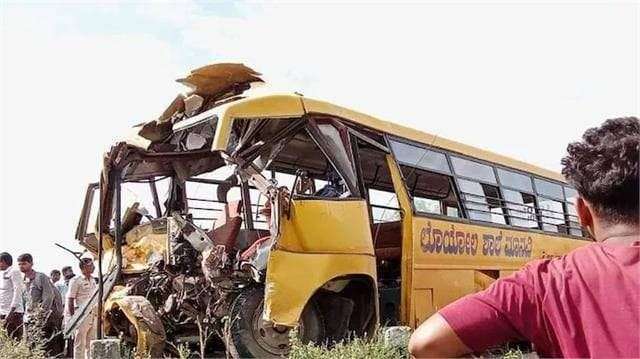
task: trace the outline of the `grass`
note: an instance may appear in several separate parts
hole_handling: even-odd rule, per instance
[[[382,329],[372,339],[353,338],[338,343],[333,346],[306,344],[302,343],[293,332],[291,339],[292,347],[289,357],[291,359],[373,359],[410,358],[407,348],[409,336],[401,340],[395,347],[384,341]],[[508,345],[488,351],[479,356],[471,356],[477,358],[493,358],[516,359],[524,358],[527,352],[523,352],[520,348],[509,345]]]
[[[45,341],[43,329],[44,320],[39,320],[41,312],[36,312],[35,317],[34,324],[27,326],[27,334],[25,338],[21,340],[16,340],[9,336],[4,327],[4,322],[0,320],[0,358],[25,359],[44,359],[46,355],[45,350]]]
[[[410,358],[407,348],[409,336],[401,338],[393,346],[384,339],[383,331],[379,330],[372,338],[368,339],[353,337],[347,340],[339,342],[331,346],[323,345],[306,344],[301,342],[294,330],[291,334],[291,340],[292,348],[288,358],[293,359],[381,359]],[[41,331],[37,326],[31,326],[28,339],[18,341],[10,338],[0,322],[0,358],[25,359],[45,359],[44,342]],[[523,358],[526,353],[517,347],[507,345],[487,352],[478,357],[514,359]],[[177,348],[179,358],[189,358],[193,355],[185,345]],[[124,352],[122,358],[139,358],[133,349],[128,352]]]
[[[382,331],[378,331],[371,339],[365,339],[356,337],[343,341],[339,342],[332,346],[308,344],[303,344],[292,330],[291,341],[292,347],[289,356],[290,359],[357,359],[410,358],[407,349],[408,335],[402,345],[393,346],[385,342],[383,338]]]
[[[28,359],[40,359],[45,357],[44,352],[41,348],[35,347],[31,347],[27,341],[20,340],[20,341],[11,338],[3,327],[0,327],[0,357],[3,358]]]

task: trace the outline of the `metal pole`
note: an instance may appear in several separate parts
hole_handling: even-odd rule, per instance
[[[249,182],[241,182],[240,186],[241,188],[241,194],[243,209],[245,220],[245,224],[247,229],[252,230],[254,229],[253,219],[252,215],[251,202],[249,187]]]
[[[122,268],[122,257],[121,248],[122,244],[121,221],[121,186],[120,173],[116,171],[115,176],[115,216],[114,220],[115,228],[115,246],[116,264],[118,269]]]
[[[149,184],[152,193],[153,199],[153,203],[155,208],[156,214],[156,218],[160,218],[162,216],[157,189],[155,182],[156,181],[150,181]]]
[[[98,282],[99,280],[98,287],[98,308],[97,329],[96,336],[98,340],[102,339],[102,324],[103,302],[104,283],[103,276],[102,266],[103,248],[103,234],[101,222],[102,222],[102,186],[103,182],[102,177],[99,184],[99,198],[98,221]]]

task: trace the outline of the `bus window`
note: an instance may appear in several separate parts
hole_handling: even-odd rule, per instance
[[[399,163],[413,167],[415,167],[426,170],[433,170],[441,172],[450,173],[450,170],[445,155],[442,153],[429,150],[416,146],[393,140],[390,140],[391,147]]]
[[[413,199],[413,203],[416,209],[416,211],[424,213],[442,214],[442,210],[440,201],[427,198],[420,197],[414,196]]]
[[[497,187],[477,182],[467,180],[459,179],[458,182],[464,203],[470,219],[501,224],[506,224],[505,218],[498,189]]]
[[[403,174],[409,193],[412,197],[415,210],[419,213],[424,213],[445,215],[458,217],[460,213],[457,198],[451,184],[451,177],[441,174],[401,165],[401,170]]]
[[[536,178],[534,180],[536,188],[537,194],[545,196],[551,198],[560,200],[564,200],[563,190],[561,185],[544,180]]]
[[[538,202],[539,204],[541,221],[543,226],[543,230],[554,232],[563,232],[565,231],[560,229],[560,226],[565,227],[565,222],[562,203],[558,201],[553,200],[542,197],[538,197]]]
[[[454,207],[448,206],[447,205],[445,214],[450,217],[460,217],[460,215],[458,207]]]
[[[368,193],[368,199],[372,217],[373,223],[397,222],[401,220],[401,213],[396,193],[395,193],[388,164],[386,158],[386,153],[375,147],[362,141],[357,141],[359,157],[363,183]]]
[[[373,189],[369,189],[368,191],[373,220],[374,223],[400,221],[401,217],[400,213],[400,209],[396,194],[391,192]]]
[[[502,193],[506,202],[507,212],[511,225],[528,228],[539,228],[536,217],[535,204],[535,198],[533,195],[512,190],[503,189]]]
[[[526,192],[533,193],[532,182],[530,177],[526,175],[498,168],[497,171],[501,186],[507,187],[515,189]]]
[[[577,191],[570,187],[565,186],[564,189],[566,204],[566,218],[569,229],[569,234],[577,236],[581,236],[583,235],[580,223],[579,224],[578,216],[575,205],[578,195]]]
[[[453,156],[450,156],[454,170],[456,174],[461,176],[466,177],[493,184],[496,184],[495,174],[492,167],[490,166],[473,161]]]
[[[275,172],[275,179],[278,187],[284,186],[284,187],[288,188],[290,192],[293,190],[293,185],[296,176],[292,174],[285,173],[279,172]]]

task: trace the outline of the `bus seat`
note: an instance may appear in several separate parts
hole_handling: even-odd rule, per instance
[[[377,223],[372,226],[372,232],[374,240],[374,247],[377,260],[392,260],[401,258],[402,234],[402,225],[401,221]]]
[[[250,246],[244,251],[241,253],[240,258],[241,260],[246,261],[253,257],[257,250],[261,244],[269,239],[270,239],[270,235],[257,239],[251,246]]]
[[[216,245],[221,245],[225,246],[226,251],[229,252],[234,248],[236,240],[241,228],[242,223],[241,210],[242,208],[241,201],[231,201],[233,202],[226,203],[222,212],[219,212],[218,218],[215,220],[213,229],[207,233]]]

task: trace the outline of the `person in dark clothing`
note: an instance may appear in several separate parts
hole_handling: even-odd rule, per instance
[[[530,341],[541,357],[585,357],[608,358],[621,357],[640,358],[640,246],[639,179],[640,121],[634,117],[607,120],[601,127],[586,130],[582,141],[570,144],[567,149],[568,154],[562,161],[564,177],[579,191],[576,208],[581,225],[592,235],[596,242],[581,247],[560,258],[534,261],[512,275],[496,281],[484,291],[464,297],[445,307],[425,321],[412,335],[408,349],[416,357],[457,357],[473,352],[481,352],[491,347],[513,341]]]
[[[342,183],[342,180],[340,176],[329,163],[327,173],[327,184],[313,194],[318,197],[332,198],[339,198],[345,191],[345,187]]]

